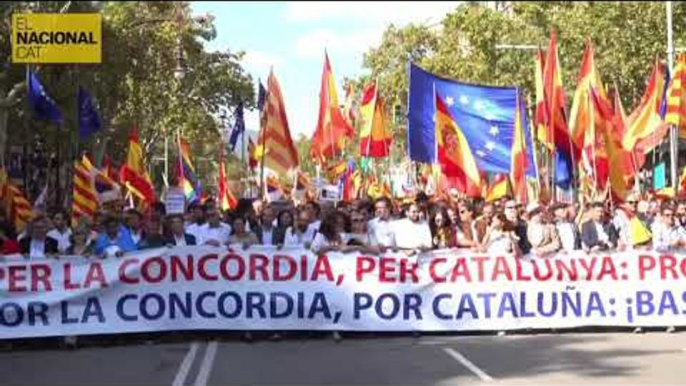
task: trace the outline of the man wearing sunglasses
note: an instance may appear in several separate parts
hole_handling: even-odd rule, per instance
[[[513,200],[508,200],[505,204],[504,209],[505,207],[504,213],[507,220],[512,223],[515,227],[514,231],[515,235],[519,238],[518,245],[520,250],[523,255],[525,255],[529,253],[531,249],[531,245],[528,240],[527,233],[527,224],[521,218],[519,213],[519,209],[517,203]]]
[[[683,228],[675,223],[675,212],[673,206],[669,205],[662,206],[662,209],[660,215],[652,225],[653,243],[653,249],[661,253],[675,251],[680,249],[686,247],[686,235]]]
[[[632,217],[637,214],[637,206],[639,198],[636,194],[632,194],[627,197],[626,202],[618,207],[612,220],[613,225],[619,234],[619,243],[624,246],[631,245],[631,225],[630,225]]]

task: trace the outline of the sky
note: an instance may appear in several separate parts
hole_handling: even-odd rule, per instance
[[[344,97],[342,82],[345,77],[354,77],[363,73],[363,52],[379,44],[384,30],[391,23],[401,26],[411,22],[429,25],[439,22],[446,14],[458,6],[458,2],[192,2],[193,14],[211,13],[214,17],[218,37],[205,45],[210,50],[246,51],[242,64],[255,80],[261,79],[264,85],[272,67],[281,86],[292,136],[295,140],[301,134],[312,136],[317,123],[320,84],[323,66],[325,48],[328,52],[340,99]],[[259,128],[257,112],[245,111],[246,129],[257,132]]]

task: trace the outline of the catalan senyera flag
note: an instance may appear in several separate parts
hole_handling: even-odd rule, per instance
[[[228,185],[226,177],[225,164],[220,156],[220,167],[218,179],[218,197],[220,205],[221,210],[225,211],[233,209],[237,206],[238,202],[236,198],[232,193]]]
[[[21,189],[10,181],[5,168],[0,165],[0,196],[3,201],[5,212],[9,221],[13,224],[17,232],[21,232],[35,214],[30,203]]]
[[[686,87],[686,54],[683,53],[678,56],[675,64],[674,73],[671,79],[667,94],[667,111],[665,120],[668,124],[673,125],[678,128],[680,138],[686,138]]]
[[[511,164],[511,174],[514,196],[518,202],[524,204],[528,203],[528,193],[526,177],[526,173],[528,166],[528,159],[525,136],[522,118],[524,111],[524,106],[519,95],[517,99],[517,103],[518,107],[516,113],[513,141],[511,155],[512,159]]]
[[[536,99],[534,123],[536,130],[536,137],[540,143],[544,144],[548,149],[552,150],[554,147],[552,133],[548,131],[549,120],[544,89],[544,81],[543,77],[545,66],[545,59],[543,51],[539,49],[536,54],[535,58],[535,81]]]
[[[333,164],[327,168],[327,177],[331,183],[337,183],[344,175],[348,171],[349,165],[347,160],[341,160],[334,164]]]
[[[130,133],[128,154],[126,163],[120,168],[119,177],[120,183],[127,187],[130,192],[148,205],[154,203],[155,199],[155,194],[153,185],[145,167],[142,149],[139,142],[137,130],[133,128]]]
[[[485,199],[488,202],[493,202],[511,195],[511,191],[510,178],[507,174],[501,174],[495,179],[489,187],[486,194]]]
[[[454,179],[458,190],[465,194],[473,197],[481,195],[481,178],[480,173],[470,147],[464,135],[451,115],[443,99],[436,92],[436,135],[438,148],[437,157],[444,175],[448,178]]]
[[[263,157],[257,157],[263,159],[264,165],[280,175],[285,175],[289,170],[298,166],[298,157],[297,150],[292,140],[286,114],[286,110],[281,90],[275,75],[271,72],[268,81],[268,90],[264,110],[264,117],[257,148]]]
[[[95,186],[93,166],[87,156],[84,155],[81,160],[75,163],[73,182],[72,213],[71,221],[74,226],[82,220],[92,221],[94,215],[98,208],[99,203]]]
[[[360,134],[360,156],[379,158],[388,156],[392,139],[386,118],[383,99],[379,94],[378,84],[372,82],[365,87],[362,98],[360,109],[360,116],[362,123]]]
[[[330,159],[341,154],[344,148],[346,138],[352,138],[353,134],[353,130],[350,124],[345,118],[340,108],[333,75],[327,53],[325,56],[325,62],[321,80],[320,101],[318,123],[314,134],[312,138],[310,152],[312,157],[318,160],[323,165],[326,159]]]
[[[186,199],[190,202],[194,201],[200,198],[202,194],[193,164],[192,164],[189,144],[181,138],[180,133],[177,138],[177,141],[179,156],[177,167],[177,185],[183,189]]]
[[[665,90],[666,68],[664,64],[656,60],[645,92],[638,107],[632,112],[628,118],[626,131],[622,141],[623,147],[627,150],[634,151],[637,144],[643,140],[657,139],[661,142],[663,133],[666,134],[668,124],[661,118],[660,111]],[[644,149],[649,152],[648,146],[643,145]]]
[[[544,71],[543,80],[548,120],[548,137],[555,148],[556,172],[555,180],[557,185],[563,187],[570,185],[573,177],[574,164],[573,160],[579,160],[580,150],[571,140],[571,136],[568,129],[567,121],[565,93],[563,87],[561,70],[557,48],[557,31],[552,30]]]
[[[251,138],[249,138],[247,150],[248,151],[249,165],[250,169],[255,169],[258,165],[258,156],[256,153],[257,150],[255,145]]]

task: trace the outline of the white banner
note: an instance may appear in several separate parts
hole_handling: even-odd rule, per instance
[[[262,248],[235,251],[209,247],[176,247],[144,251],[104,260],[70,257],[45,260],[28,260],[18,257],[0,259],[0,339],[27,337],[175,330],[281,330],[434,331],[507,330],[527,328],[561,328],[585,326],[677,326],[686,325],[686,255],[671,256],[647,252],[632,252],[592,256],[581,253],[548,259],[523,260],[508,256],[490,256],[454,250],[439,251],[417,256],[390,253],[379,256],[335,253],[317,257],[307,250]]]

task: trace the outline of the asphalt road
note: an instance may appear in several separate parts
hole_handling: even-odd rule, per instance
[[[202,334],[157,338],[152,342],[140,337],[120,340],[88,341],[76,350],[59,349],[50,339],[39,344],[6,346],[0,350],[0,385],[137,385],[200,386],[230,384],[297,385],[340,384],[423,384],[429,385],[470,384],[682,384],[686,383],[686,333],[649,332],[637,335],[629,333],[576,333],[499,336],[461,336],[427,335],[417,338],[407,336],[369,335],[347,336],[339,343],[322,336],[286,338],[278,342],[259,340],[253,343],[242,342],[234,336]]]

